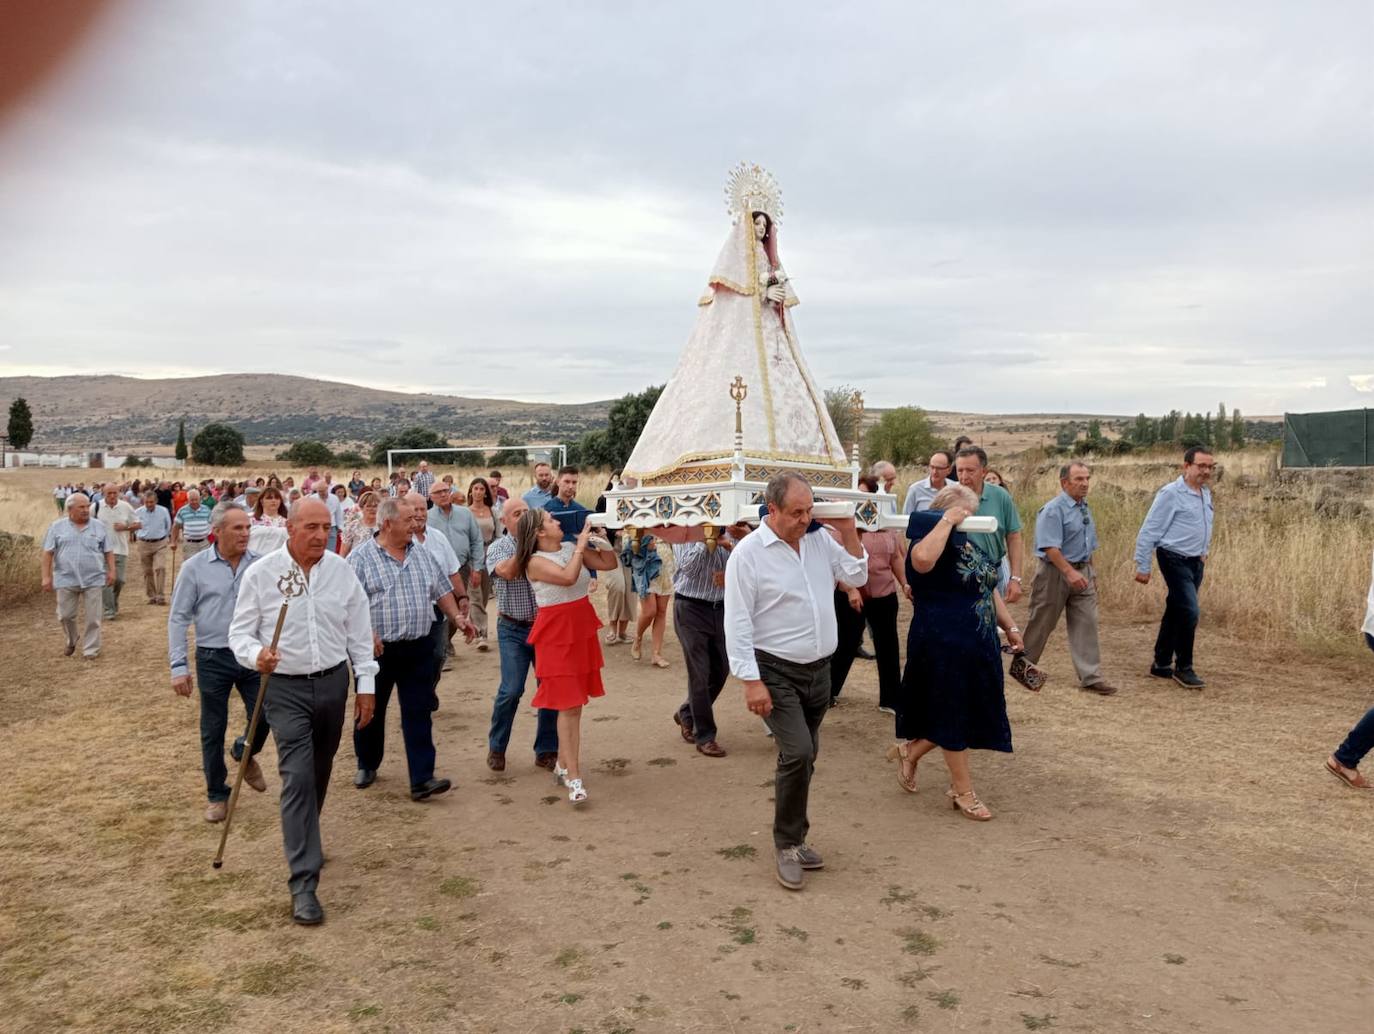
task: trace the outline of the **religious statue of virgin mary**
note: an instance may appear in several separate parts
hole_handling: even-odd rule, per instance
[[[741,408],[745,455],[768,464],[843,468],[847,487],[849,463],[818,389],[801,354],[791,312],[799,301],[779,256],[778,241],[782,210],[780,191],[773,176],[758,166],[742,163],[731,171],[724,194],[733,225],[709,276],[691,336],[623,471],[646,486],[706,480],[711,461],[728,461],[734,452],[736,402],[731,402],[730,385],[738,377],[748,384]]]

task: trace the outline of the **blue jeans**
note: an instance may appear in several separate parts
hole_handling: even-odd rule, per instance
[[[500,616],[497,625],[497,636],[501,675],[501,682],[494,702],[489,738],[489,751],[505,754],[511,736],[513,724],[525,686],[527,675],[534,662],[534,649],[526,642],[530,629]],[[534,750],[535,754],[556,753],[558,749],[557,711],[541,708],[538,713]]]
[[[339,527],[331,525],[328,535],[327,546],[326,548],[329,553],[337,552],[339,532]]]
[[[1345,740],[1334,753],[1336,760],[1346,768],[1355,769],[1363,758],[1374,748],[1374,708],[1371,708],[1350,731]],[[1363,636],[1370,649],[1374,651],[1374,637],[1367,633]]]
[[[1163,548],[1156,550],[1159,567],[1168,589],[1165,611],[1161,621],[1154,652],[1154,665],[1159,668],[1174,668],[1179,671],[1191,671],[1193,667],[1193,654],[1195,633],[1200,615],[1198,592],[1204,577],[1204,562],[1202,557],[1186,557]]]
[[[236,686],[244,704],[246,713],[244,738],[247,734],[247,723],[255,706],[260,678],[258,673],[239,664],[229,648],[198,648],[196,652],[196,678],[201,702],[200,727],[203,766],[209,802],[228,801],[230,789],[226,782],[227,770],[223,755],[228,718],[228,705],[231,692]],[[254,738],[252,754],[256,755],[262,748],[269,732],[268,723],[261,717]]]

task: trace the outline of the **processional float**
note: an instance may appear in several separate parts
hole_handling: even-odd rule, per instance
[[[777,241],[783,207],[776,179],[761,167],[741,162],[728,176],[724,197],[734,224],[701,296],[695,328],[649,418],[617,484],[605,493],[607,510],[588,519],[595,526],[623,529],[633,543],[645,529],[670,542],[701,541],[712,547],[724,528],[736,523],[757,523],[767,480],[787,470],[799,474],[812,485],[817,520],[853,517],[860,529],[907,528],[894,494],[861,491],[858,443],[846,455],[824,401],[802,355],[790,312],[799,302],[778,256]],[[970,517],[960,528],[966,531],[995,531],[995,519]]]

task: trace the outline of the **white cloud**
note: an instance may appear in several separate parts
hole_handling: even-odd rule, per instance
[[[868,2],[857,35],[849,12],[808,0],[782,18],[714,0],[692,5],[463,6],[417,0],[400,15],[354,2],[326,21],[301,0],[244,0],[240,5],[122,5],[63,80],[0,129],[0,334],[14,358],[58,372],[268,369],[379,384],[435,383],[464,394],[573,400],[613,397],[667,377],[697,315],[696,300],[728,227],[719,192],[726,169],[743,157],[772,168],[788,201],[781,251],[804,305],[795,310],[803,350],[822,384],[854,383],[875,407],[913,401],[935,408],[1133,412],[1235,406],[1254,414],[1348,402],[1373,324],[1373,137],[1362,131],[1374,93],[1357,0],[1332,0],[1318,17],[1278,0],[1215,8],[1174,2],[1107,7],[1074,0],[1035,10],[993,0],[972,8]]]
[[[1350,386],[1358,392],[1365,393],[1374,392],[1374,374],[1355,375],[1353,374],[1347,377]]]

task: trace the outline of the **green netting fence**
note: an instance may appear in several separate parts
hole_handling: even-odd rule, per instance
[[[1282,462],[1284,467],[1366,466],[1374,464],[1374,408],[1311,413],[1285,413]]]

